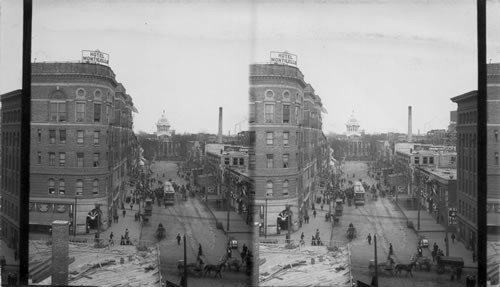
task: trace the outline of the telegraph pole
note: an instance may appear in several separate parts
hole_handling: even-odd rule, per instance
[[[375,233],[373,238],[374,240],[374,250],[375,270],[374,283],[374,287],[378,287],[378,270],[377,253],[377,237]]]
[[[421,179],[419,174],[417,174],[417,179],[418,177],[417,184],[417,194],[418,192],[417,201],[418,199],[417,206],[417,230],[420,230],[420,220],[421,202],[421,188],[420,179]]]
[[[265,202],[265,206],[264,223],[264,229],[265,237],[267,240],[267,214],[268,200],[266,196]]]
[[[187,262],[186,245],[186,236],[184,233],[183,237],[184,249],[184,272],[183,277],[184,275],[184,280],[181,281],[184,283],[182,287],[186,287],[188,286],[187,281]]]
[[[226,193],[227,211],[227,231],[231,230],[230,229],[230,194],[228,186],[229,184],[228,185],[229,180],[227,179],[230,177],[226,176],[226,178],[223,173],[223,178],[225,178],[224,182],[226,185]]]

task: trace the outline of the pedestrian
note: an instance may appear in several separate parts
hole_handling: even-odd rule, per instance
[[[248,248],[245,243],[244,245],[243,243],[242,252],[245,256],[246,256],[248,252]]]
[[[394,254],[393,251],[392,243],[390,243],[389,250],[389,256],[392,256]]]
[[[316,214],[317,214],[315,209],[313,212],[314,219],[315,217],[316,219]]]
[[[232,258],[232,251],[230,247],[227,247],[227,252],[228,258]]]
[[[179,245],[180,245],[181,239],[180,233],[179,232],[177,236],[176,236],[178,244]]]
[[[125,239],[128,239],[129,237],[129,232],[128,228],[126,228],[125,235]]]
[[[371,244],[371,242],[372,238],[370,232],[367,237],[367,239],[370,246]]]
[[[133,207],[133,203],[131,202],[130,207],[131,211]],[[134,201],[135,201],[135,200],[134,199]]]
[[[312,236],[312,238],[311,245],[314,246],[316,245],[316,241],[315,236]]]
[[[321,206],[321,210],[323,210],[323,204],[321,204],[320,208]]]
[[[126,214],[126,211],[127,210],[123,209],[123,214],[122,212],[123,216],[124,218]]]
[[[304,232],[302,232],[301,235],[301,240],[303,240],[305,235],[304,236]]]
[[[453,245],[455,241],[455,239],[456,237],[454,233],[452,233],[451,237]]]
[[[203,255],[202,251],[202,247],[200,243],[199,245],[198,252],[198,257],[201,257]]]
[[[422,257],[423,253],[423,251],[421,247],[418,247],[417,253],[418,251],[418,257]]]
[[[109,238],[109,243],[110,245],[114,245],[113,237],[113,235],[114,237],[113,232],[111,232]]]
[[[120,245],[125,245],[125,238],[122,234],[121,237]]]
[[[448,238],[445,236],[444,240],[445,244],[445,246],[448,242]]]

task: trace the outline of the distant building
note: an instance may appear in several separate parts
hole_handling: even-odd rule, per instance
[[[180,157],[180,150],[181,146],[180,142],[176,141],[173,137],[175,134],[175,130],[170,129],[170,124],[166,116],[164,110],[161,117],[158,121],[156,125],[157,129],[156,135],[157,151],[156,155],[158,159],[172,159]]]
[[[359,130],[360,125],[359,124],[353,113],[347,123],[346,122],[347,147],[346,160],[354,160],[369,159],[371,155],[370,152],[370,142],[365,139],[364,135],[364,131]]]
[[[6,242],[8,247],[18,250],[19,234],[19,227],[20,213],[26,209],[19,206],[20,200],[20,179],[21,161],[20,157],[21,153],[21,102],[22,90],[16,90],[11,92],[1,95],[1,151],[2,155],[0,168],[1,174],[0,196],[1,200],[0,216],[1,220],[1,234],[2,240]]]
[[[477,227],[477,125],[477,91],[472,91],[450,99],[457,104],[457,115],[458,119],[456,128],[457,132],[457,196],[457,237],[461,240],[469,247],[476,250],[478,228]]]
[[[129,95],[122,84],[116,81],[115,75],[110,67],[98,64],[65,62],[63,63],[32,63],[32,109],[30,167],[30,201],[29,210],[31,231],[48,232],[53,220],[68,220],[71,225],[71,232],[83,233],[108,227],[125,197],[125,188],[128,184],[127,176],[137,162],[137,140],[132,130],[132,113],[137,112]]]
[[[447,141],[447,131],[444,129],[434,129],[436,130],[431,130],[427,132],[426,137],[426,142],[427,144],[438,145],[445,145]]]

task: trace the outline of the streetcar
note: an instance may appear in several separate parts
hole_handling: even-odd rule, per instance
[[[354,183],[353,189],[354,191],[354,204],[357,205],[364,205],[365,203],[365,190],[361,182],[357,181],[355,182]]]
[[[175,190],[171,182],[170,181],[166,181],[164,184],[163,189],[163,200],[165,205],[174,205],[175,201]]]

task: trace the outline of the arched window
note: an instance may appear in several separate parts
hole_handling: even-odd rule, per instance
[[[77,180],[76,183],[75,194],[77,195],[81,195],[79,196],[83,195],[83,181],[81,180]]]
[[[271,197],[273,194],[273,182],[271,181],[267,181],[266,188],[266,195],[267,197]]]
[[[50,178],[48,182],[48,190],[49,194],[55,194],[55,184],[54,179]]]
[[[59,192],[60,196],[61,194],[64,195],[65,193],[65,181],[62,179],[60,179],[59,182]]]
[[[99,181],[98,179],[94,179],[93,184],[93,190],[92,188],[93,195],[97,195],[99,192]]]
[[[290,181],[286,180],[284,181],[283,182],[283,195],[285,196],[289,194],[289,182]]]

